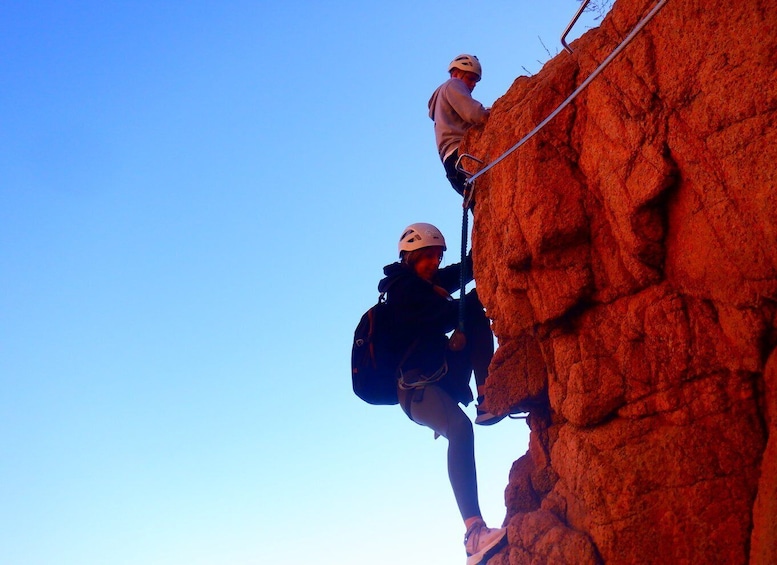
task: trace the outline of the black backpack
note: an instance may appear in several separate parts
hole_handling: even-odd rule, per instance
[[[390,351],[388,345],[391,328],[389,307],[385,299],[385,293],[381,293],[377,303],[363,314],[355,330],[352,351],[352,382],[354,393],[365,402],[375,405],[391,405],[398,404],[397,389],[397,380],[398,364],[395,356]]]

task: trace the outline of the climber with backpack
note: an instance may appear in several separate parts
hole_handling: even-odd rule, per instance
[[[443,234],[432,224],[415,222],[403,231],[398,244],[400,260],[384,267],[385,278],[380,281],[378,290],[387,294],[386,304],[391,330],[388,347],[399,364],[396,368],[397,400],[408,417],[416,423],[430,428],[448,440],[448,471],[455,498],[466,527],[465,546],[468,557],[467,565],[480,564],[505,538],[505,529],[489,529],[483,520],[479,506],[474,451],[474,436],[471,422],[459,404],[468,405],[473,399],[469,382],[474,369],[478,395],[477,423],[487,425],[502,420],[482,408],[485,381],[494,349],[490,323],[474,289],[467,293],[463,315],[467,338],[458,335],[459,301],[451,297],[451,293],[473,280],[471,253],[462,263],[440,268],[440,263],[447,248]],[[455,330],[450,339],[446,335]]]
[[[455,190],[463,196],[465,192],[467,176],[456,167],[459,156],[458,149],[464,135],[470,127],[483,123],[490,116],[490,111],[470,95],[482,76],[482,67],[477,57],[473,55],[463,54],[456,57],[449,65],[448,70],[450,78],[435,90],[428,103],[429,117],[433,120],[437,149],[448,179]]]

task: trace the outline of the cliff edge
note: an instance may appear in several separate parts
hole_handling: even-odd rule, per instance
[[[670,0],[635,39],[576,100],[527,143],[477,180],[473,246],[478,289],[500,343],[486,388],[492,411],[527,410],[531,436],[529,451],[514,463],[506,493],[509,544],[489,565],[536,563],[754,563],[777,564],[777,129],[777,4],[772,0]],[[648,0],[618,0],[602,24],[573,43],[574,53],[561,52],[534,77],[520,77],[494,105],[489,123],[468,133],[462,150],[490,163],[550,114],[612,51],[655,3]]]

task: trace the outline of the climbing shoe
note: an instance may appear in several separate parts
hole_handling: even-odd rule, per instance
[[[500,415],[502,416],[495,415],[483,407],[484,400],[484,396],[479,396],[477,400],[478,402],[476,409],[476,416],[475,423],[478,425],[482,425],[486,426],[495,424],[503,419],[508,415]]]
[[[467,555],[467,565],[479,565],[493,554],[501,542],[505,539],[506,533],[506,528],[494,529],[488,528],[484,521],[480,520],[472,525],[465,534],[464,542]]]
[[[486,410],[482,410],[478,407],[475,422],[478,425],[482,425],[486,426],[495,424],[503,419],[508,415],[495,415]]]

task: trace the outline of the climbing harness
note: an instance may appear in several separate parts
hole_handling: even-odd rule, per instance
[[[514,145],[485,167],[476,173],[468,177],[465,183],[469,192],[474,194],[474,182],[481,176],[486,173],[529,140],[540,131],[557,115],[577,97],[610,63],[634,38],[665,4],[669,0],[659,0],[646,16],[642,19],[626,37],[613,51],[580,85],[574,92],[533,129]],[[562,42],[578,18],[580,13],[585,6],[582,6],[578,13],[572,21],[562,37]]]
[[[400,377],[398,381],[398,388],[406,392],[404,395],[399,397],[401,406],[407,417],[413,421],[411,406],[414,402],[420,402],[423,400],[426,386],[434,384],[441,380],[448,373],[448,367],[447,360],[444,360],[443,365],[432,374],[427,376],[417,369],[406,372],[400,371]],[[435,441],[439,437],[439,433],[435,431],[434,436]]]
[[[408,390],[419,389],[439,381],[447,374],[448,370],[447,360],[444,360],[443,365],[430,375],[424,375],[421,371],[416,369],[406,372],[400,368],[399,372],[398,387],[402,390]]]

